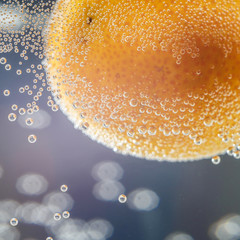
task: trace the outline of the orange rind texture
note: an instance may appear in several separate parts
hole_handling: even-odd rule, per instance
[[[45,31],[45,43],[46,69],[50,86],[54,95],[62,110],[74,124],[76,128],[80,128],[93,139],[119,152],[153,160],[185,161],[205,158],[225,152],[227,148],[240,143],[240,28],[240,4],[233,0],[164,1],[150,0],[102,0],[59,0]]]

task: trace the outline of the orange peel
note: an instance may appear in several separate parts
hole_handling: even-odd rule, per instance
[[[206,158],[226,151],[227,147],[239,145],[240,120],[240,4],[233,0],[164,1],[152,0],[106,0],[102,1],[92,0],[59,0],[45,31],[45,51],[48,80],[57,101],[64,112],[74,124],[76,128],[80,128],[90,137],[119,152],[153,160],[185,161]]]

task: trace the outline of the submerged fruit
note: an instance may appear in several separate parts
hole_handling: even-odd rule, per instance
[[[150,159],[165,160],[178,160],[199,159],[211,156],[224,152],[228,147],[239,143],[240,123],[240,8],[239,2],[232,0],[169,1],[149,0],[109,0],[103,1],[91,0],[58,0],[45,34],[45,51],[48,80],[57,101],[62,109],[74,124],[92,138],[120,152]]]

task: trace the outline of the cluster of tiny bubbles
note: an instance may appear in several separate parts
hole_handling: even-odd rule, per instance
[[[0,40],[1,44],[0,49],[0,54],[6,54],[6,56],[0,57],[0,63],[6,71],[14,70],[14,71],[19,79],[25,71],[32,79],[32,84],[20,86],[18,90],[20,94],[27,94],[31,101],[25,106],[18,106],[17,104],[13,104],[11,109],[17,113],[10,113],[8,116],[9,121],[14,121],[17,119],[17,115],[32,114],[35,112],[39,111],[38,102],[43,95],[43,91],[47,91],[50,96],[51,88],[48,84],[49,79],[44,70],[44,49],[43,32],[47,22],[54,7],[56,1],[36,1],[4,0],[0,5],[0,15],[1,19],[0,28]],[[7,53],[13,53],[21,58],[21,60],[17,62],[18,66],[11,65],[7,58]],[[49,95],[51,102],[51,109],[55,112],[60,108]],[[30,135],[27,140],[31,143],[35,143],[37,139],[35,135]],[[26,125],[30,126],[34,123],[30,118],[26,120]],[[10,92],[7,88],[3,92],[4,96],[9,96]],[[37,63],[30,62],[31,56],[33,56]]]
[[[10,224],[13,226],[17,226],[18,224],[18,219],[17,218],[13,218],[10,220]]]
[[[61,220],[61,216],[62,217],[60,213],[55,213],[53,217],[55,218],[53,219],[57,221]]]
[[[127,196],[125,194],[121,194],[118,199],[119,202],[122,203],[126,203],[127,199]]]
[[[211,160],[214,165],[218,165],[221,161],[221,160],[220,156],[213,156]]]
[[[37,139],[36,135],[32,134],[28,136],[28,142],[30,143],[34,143],[38,140]]]
[[[130,138],[134,138],[139,134],[141,138],[148,135],[155,136],[160,136],[163,134],[164,138],[168,136],[183,135],[191,139],[194,144],[194,148],[198,149],[197,145],[202,145],[207,140],[200,129],[194,128],[192,123],[198,120],[191,117],[187,120],[183,112],[191,112],[194,117],[194,112],[198,108],[194,107],[200,101],[206,101],[210,104],[218,98],[218,96],[210,96],[206,90],[206,95],[202,96],[193,95],[189,94],[189,99],[184,100],[184,105],[180,108],[175,107],[182,101],[161,99],[153,104],[148,101],[147,97],[143,95],[141,98],[128,96],[127,94],[123,94],[122,97],[128,99],[121,102],[131,106],[134,112],[139,110],[139,116],[144,114],[149,115],[150,120],[135,116],[128,116],[120,113],[116,106],[116,111],[111,114],[111,120],[110,124],[100,119],[104,118],[104,114],[96,114],[94,119],[103,123],[103,126],[107,128],[112,123],[114,123],[113,119],[119,119],[125,124],[120,124],[116,127],[121,133],[125,132]],[[144,51],[148,45],[152,46],[153,50],[161,49],[164,52],[169,50],[173,50],[173,56],[179,65],[184,54],[195,58],[200,54],[196,44],[192,42],[191,43],[186,35],[185,24],[178,23],[174,24],[169,20],[167,11],[170,9],[163,9],[161,14],[155,14],[151,8],[151,4],[145,6],[144,2],[140,2],[138,6],[134,6],[130,9],[124,8],[117,4],[114,10],[117,16],[121,16],[115,25],[115,21],[109,22],[109,31],[112,35],[113,39],[117,40],[119,31],[119,26],[124,26],[128,16],[134,15],[134,25],[127,26],[124,29],[122,36],[122,42],[128,42],[133,45],[135,44],[138,36],[138,31],[145,30],[145,24],[151,25],[152,30],[145,33],[138,46],[136,46],[138,51]],[[82,110],[89,108],[83,105],[82,100],[77,98],[81,96],[71,91],[75,85],[78,86],[77,78],[70,67],[72,62],[77,62],[81,53],[76,53],[74,42],[77,38],[71,37],[72,31],[68,31],[66,38],[71,38],[72,40],[61,53],[66,56],[69,51],[75,54],[72,54],[69,62],[63,61],[62,66],[61,65],[61,56],[56,57],[52,56],[52,58],[60,63],[56,65],[60,68],[55,70],[57,76],[52,76],[53,79],[56,78],[56,84],[64,84],[67,90],[65,92],[61,92],[62,90],[60,86],[58,89],[62,95],[73,96],[69,103],[74,108],[74,112],[82,119],[85,119],[88,114],[87,110]],[[56,46],[50,42],[65,45],[58,33],[57,33],[50,36],[49,43],[50,52],[55,48],[57,53],[59,53]],[[216,16],[213,10],[210,15],[205,17],[200,22],[196,22],[196,24],[202,25],[210,32],[212,31],[211,26],[207,23],[213,21],[210,19]],[[207,117],[201,115],[201,120],[205,127],[210,127],[215,124],[215,116]],[[221,27],[212,32],[213,36],[217,39],[219,46],[221,43],[222,35],[225,30],[221,24]],[[185,118],[184,127],[176,124],[171,118],[172,112],[182,120]],[[158,126],[158,124],[154,124],[151,119],[155,115],[163,118],[164,126]],[[106,105],[109,109],[113,109],[108,101],[107,97],[103,96],[101,100],[100,98],[98,103],[102,102],[102,110]],[[77,125],[84,130],[90,130],[91,126],[86,119]],[[135,122],[140,120],[145,122],[134,131],[128,122]],[[196,9],[189,8],[186,15],[189,16],[189,21],[194,22],[194,17]],[[149,14],[153,14],[154,20],[162,24],[157,27],[149,22]],[[205,39],[207,44],[211,39],[200,31],[200,32],[195,33],[204,39]],[[233,23],[227,23],[230,32],[237,34]],[[199,69],[195,69],[194,72],[198,78],[204,73]],[[55,111],[54,103],[49,98],[48,105]],[[99,34],[92,34],[96,30],[92,29],[89,37],[92,40],[98,40],[91,36]],[[70,69],[63,73],[58,72],[63,66]],[[180,6],[174,6],[174,2],[173,5],[174,10],[184,7],[185,3],[181,3]],[[181,43],[172,43],[175,36],[178,39],[182,39]],[[176,33],[173,38],[165,38],[161,35],[168,35],[172,36],[172,32]],[[82,83],[87,83],[88,81],[81,76],[78,76]],[[208,116],[211,111],[211,107],[203,113]],[[107,12],[101,15],[103,19],[108,19]],[[231,52],[231,43],[229,46],[226,46],[226,51]],[[144,10],[146,14],[140,17],[140,12]],[[69,14],[69,21],[76,19]],[[158,39],[159,42],[155,45],[153,39]],[[161,110],[159,105],[155,106],[159,103],[165,112]],[[55,96],[61,98],[59,94],[56,92]],[[120,96],[114,96],[115,102],[116,100]],[[183,16],[178,12],[180,18]],[[222,140],[227,141],[227,137]],[[98,21],[97,16],[94,20]],[[55,23],[57,25],[58,21],[57,19]],[[209,2],[206,4],[211,6]],[[81,13],[79,13],[79,17],[81,17]],[[226,90],[222,88],[222,92]],[[83,18],[86,18],[85,13]],[[85,31],[84,26],[82,31]],[[202,9],[200,13],[204,12]],[[175,114],[180,112],[181,114]],[[95,8],[98,3],[96,3]]]
[[[63,192],[67,192],[68,190],[68,186],[64,184],[65,185],[61,185],[60,190]]]

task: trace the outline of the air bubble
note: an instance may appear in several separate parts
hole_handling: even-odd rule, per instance
[[[146,127],[145,126],[141,126],[138,128],[138,132],[141,134],[145,134],[147,131]]]
[[[175,126],[174,126],[172,130],[172,132],[174,135],[178,135],[180,132],[180,131],[179,127]]]
[[[35,143],[37,141],[37,137],[36,136],[32,134],[33,135],[29,135],[28,138],[29,143]]]
[[[135,107],[138,105],[138,101],[135,99],[131,99],[130,102],[130,106]]]
[[[206,118],[204,121],[204,125],[208,127],[212,126],[213,124],[213,120],[210,118]]]
[[[17,115],[14,113],[10,113],[8,116],[8,120],[11,122],[15,121],[17,119]]]
[[[33,114],[33,110],[34,109],[30,108],[28,110],[27,108],[27,112],[29,115]]]
[[[240,159],[240,150],[237,150],[233,152],[233,157],[236,159]]]
[[[84,124],[83,122],[81,126],[83,130],[87,130],[89,127],[89,126],[88,122],[84,122]]]
[[[34,112],[38,112],[39,110],[39,106],[35,105],[36,106],[32,106],[34,107],[32,108]]]
[[[21,75],[22,73],[22,72],[19,68],[16,72],[17,75]]]
[[[67,192],[68,190],[68,186],[66,185],[61,185],[60,190],[63,192]]]
[[[8,71],[12,69],[10,68],[12,68],[10,64],[6,64],[5,67],[5,69]]]
[[[16,111],[18,108],[19,107],[15,104],[13,104],[11,108],[12,108],[13,111]]]
[[[19,114],[22,115],[24,115],[26,112],[25,108],[20,108],[19,110]]]
[[[21,87],[20,86],[19,91],[20,93],[24,93],[25,92],[25,88]]]
[[[196,137],[194,140],[194,144],[199,145],[202,143],[202,139],[200,137]]]
[[[18,224],[18,219],[17,218],[13,218],[10,220],[10,224],[13,226],[17,226]]]
[[[122,194],[118,197],[118,201],[121,203],[125,203],[127,200],[127,196],[123,194]]]
[[[6,64],[7,63],[7,59],[4,57],[3,56],[0,60],[0,64]]]
[[[62,214],[62,217],[66,219],[68,219],[70,217],[70,213],[68,211],[64,211]]]
[[[52,107],[52,111],[56,112],[56,111],[60,110],[59,109],[58,105],[54,104]]]
[[[152,126],[150,126],[148,130],[148,134],[151,135],[156,135],[157,130],[156,127]]]
[[[133,129],[130,129],[127,133],[127,134],[129,137],[133,137],[134,135],[135,134]]]
[[[80,116],[82,119],[86,118],[87,114],[84,112],[83,111],[80,115]]]
[[[58,221],[61,220],[61,214],[59,213],[55,213],[54,216],[54,220]]]
[[[216,156],[212,157],[212,163],[216,165],[220,163],[221,161],[221,160],[220,156]]]
[[[3,91],[4,96],[9,96],[10,95],[10,91],[7,89]]]
[[[228,155],[231,156],[233,155],[235,148],[233,147],[228,147],[227,152]]]
[[[32,118],[27,118],[25,121],[25,122],[27,126],[31,126],[33,123],[34,122]]]

